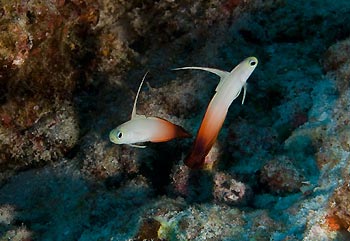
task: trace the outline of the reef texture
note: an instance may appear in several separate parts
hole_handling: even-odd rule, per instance
[[[262,167],[260,175],[260,182],[266,185],[270,192],[275,192],[279,194],[296,192],[300,191],[302,184],[303,177],[299,172],[293,165],[292,161],[288,160],[284,157],[280,157],[276,160],[272,160],[268,162]]]
[[[350,51],[350,2],[327,0],[262,0],[138,1],[104,0],[10,1],[0,0],[0,152],[0,240],[169,240],[349,240],[350,107]],[[208,163],[202,170],[190,170],[182,161],[189,151],[207,106],[220,79],[209,73],[194,70],[172,71],[175,67],[192,66],[211,67],[231,71],[243,58],[256,55],[260,63],[249,79],[245,104],[241,105],[241,95],[231,106],[217,140],[207,159]],[[160,117],[182,126],[192,134],[193,138],[162,143],[145,143],[148,148],[142,149],[111,143],[108,138],[109,131],[130,118],[135,94],[143,75],[149,71],[137,104],[137,114]]]
[[[82,69],[89,64],[82,62],[91,51],[85,38],[89,38],[90,28],[98,22],[98,8],[94,2],[70,1],[32,1],[28,2],[18,1],[1,1],[0,8],[1,15],[0,26],[0,79],[1,83],[0,130],[0,157],[1,173],[0,182],[8,176],[8,172],[29,166],[39,162],[54,161],[65,155],[77,144],[79,132],[77,115],[72,102],[73,94],[81,77]]]

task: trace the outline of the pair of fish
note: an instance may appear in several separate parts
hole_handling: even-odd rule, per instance
[[[220,82],[216,88],[216,92],[209,104],[199,129],[194,143],[189,155],[185,158],[184,163],[189,167],[193,169],[203,168],[206,157],[214,144],[225,119],[229,108],[232,103],[239,95],[244,88],[242,103],[244,103],[246,92],[246,82],[258,64],[258,60],[254,57],[247,57],[230,72],[212,68],[200,67],[184,67],[173,70],[186,70],[190,69],[206,71],[220,76]],[[131,119],[111,131],[109,136],[111,141],[116,144],[127,144],[136,147],[144,148],[145,146],[136,145],[135,143],[150,141],[151,142],[163,142],[171,140],[175,138],[184,138],[192,136],[181,127],[161,118],[155,117],[148,117],[136,114],[136,104],[140,90],[147,73],[146,73],[142,80],[135,98]]]

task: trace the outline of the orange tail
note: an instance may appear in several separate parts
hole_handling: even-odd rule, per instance
[[[193,169],[198,169],[203,167],[205,160],[205,158],[211,149],[215,142],[225,119],[227,112],[227,108],[213,103],[214,98],[210,103],[203,119],[197,135],[193,146],[190,153],[186,158],[184,162],[187,166]]]
[[[177,127],[176,134],[177,132],[176,137],[179,138],[189,138],[193,136],[182,127],[177,125],[174,125]]]
[[[175,138],[188,138],[192,137],[192,135],[186,131],[183,127],[180,126],[169,122],[172,126],[171,129],[172,127],[172,132],[173,134],[172,139]]]
[[[152,137],[151,142],[163,142],[171,140],[177,138],[188,138],[192,136],[190,133],[188,133],[185,129],[178,125],[172,123],[164,119],[158,117],[154,117],[154,118],[157,122],[157,133]]]

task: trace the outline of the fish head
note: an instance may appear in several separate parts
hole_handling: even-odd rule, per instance
[[[249,57],[245,59],[245,61],[248,65],[250,68],[255,68],[257,66],[258,62],[257,58],[255,57]]]
[[[239,66],[240,66],[240,71],[243,73],[241,74],[247,78],[245,79],[248,79],[250,75],[254,70],[258,64],[258,61],[256,57],[247,57],[246,59],[241,62]]]
[[[231,76],[234,76],[233,80],[234,79],[236,79],[240,81],[242,85],[241,88],[247,81],[247,80],[252,73],[254,71],[258,64],[258,62],[257,58],[252,56],[253,57],[248,57],[245,59],[231,71]]]
[[[116,144],[133,144],[138,142],[142,142],[148,139],[147,138],[147,137],[143,130],[143,127],[139,120],[131,120],[117,127],[110,132],[109,137],[110,141]]]
[[[116,144],[129,144],[134,143],[134,139],[135,139],[133,131],[132,131],[126,127],[128,126],[122,125],[121,125],[117,127],[110,132],[109,137],[110,141]]]
[[[122,128],[118,127],[116,128],[111,131],[110,130],[109,137],[110,141],[116,144],[125,144],[125,133]]]

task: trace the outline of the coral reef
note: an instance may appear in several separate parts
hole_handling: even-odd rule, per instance
[[[8,116],[9,120],[6,125],[1,126],[0,131],[1,140],[0,145],[1,152],[0,157],[0,180],[4,180],[12,173],[8,170],[14,171],[32,165],[54,160],[65,155],[74,147],[78,140],[79,133],[77,116],[75,115],[74,110],[69,102],[62,103],[58,110],[50,110],[45,106],[37,106],[38,102],[26,100],[22,104],[20,108],[17,102],[8,102],[2,106],[3,114],[9,113],[13,116]],[[24,130],[20,126],[27,126]],[[17,109],[17,112],[12,111]],[[47,112],[43,113],[46,109]]]
[[[29,3],[23,3],[20,1],[2,1],[2,18],[1,22],[3,34],[1,36],[1,67],[2,65],[1,77],[5,83],[8,92],[14,95],[22,94],[44,96],[48,98],[57,97],[63,97],[71,95],[76,83],[76,74],[78,74],[77,62],[82,60],[89,50],[82,42],[82,38],[87,36],[88,26],[96,24],[98,14],[96,5],[92,2],[88,2],[70,1],[72,2],[58,1],[53,3],[37,1],[32,1]]]
[[[349,152],[350,148],[349,123],[350,98],[348,61],[350,28],[350,1],[314,0],[307,1],[271,0],[151,1],[92,0],[52,1],[0,1],[0,166],[0,240],[280,240],[349,240]],[[183,160],[190,149],[193,139],[173,141],[161,144],[145,143],[145,150],[108,142],[109,131],[130,118],[135,92],[145,71],[149,71],[147,82],[140,93],[138,112],[147,116],[159,116],[182,126],[195,135],[218,82],[216,77],[200,72],[173,72],[172,68],[187,66],[205,66],[228,70],[247,56],[257,56],[260,64],[249,80],[245,104],[234,100],[204,169],[193,171],[183,165]]]
[[[73,107],[72,97],[78,83],[82,69],[90,63],[83,64],[91,50],[85,39],[90,36],[89,28],[97,23],[98,13],[97,5],[93,1],[87,2],[73,1],[69,2],[61,1],[54,2],[40,1],[33,1],[26,3],[19,1],[1,1],[1,10],[0,65],[0,81],[2,82],[0,116],[0,132],[1,180],[9,174],[3,170],[16,170],[43,161],[52,161],[64,156],[74,147],[78,140],[78,118]]]

